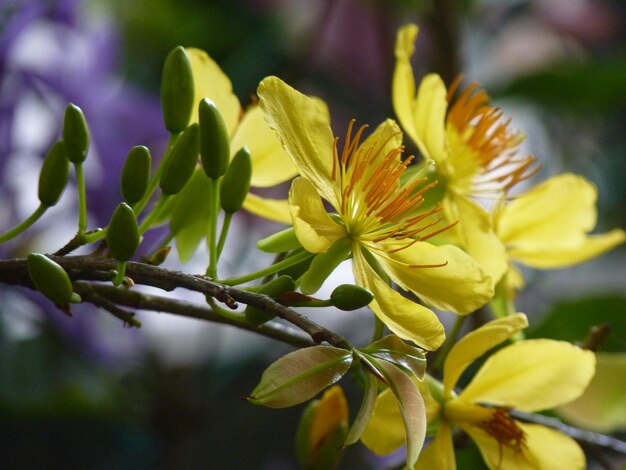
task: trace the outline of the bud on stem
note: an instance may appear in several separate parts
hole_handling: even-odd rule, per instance
[[[77,106],[71,103],[66,106],[64,117],[63,136],[67,149],[68,158],[72,163],[77,164],[82,163],[86,158],[89,145],[89,133],[86,120],[82,110]]]
[[[40,172],[38,187],[38,197],[41,203],[48,207],[54,206],[58,201],[67,184],[69,173],[69,163],[66,146],[64,141],[56,141],[45,156]]]
[[[161,90],[161,100],[162,110],[165,126],[171,133],[178,133],[184,131],[188,126],[194,105],[195,91],[192,68],[189,58],[185,50],[182,46],[178,46],[169,53],[165,61],[162,75]]]
[[[120,182],[121,192],[127,203],[131,205],[142,199],[146,192],[148,187],[150,177],[151,165],[151,156],[149,150],[144,146],[135,146],[129,152],[122,170]]]
[[[140,236],[136,217],[131,207],[124,203],[120,203],[112,215],[107,231],[107,237],[106,235],[107,245],[112,255],[117,261],[124,262],[130,260],[137,250],[140,240]]]
[[[164,165],[159,184],[162,192],[169,195],[178,194],[191,178],[198,159],[199,145],[199,125],[194,123],[184,131],[172,149],[169,160]]]
[[[228,213],[235,213],[242,207],[250,188],[250,184],[252,173],[252,163],[249,151],[245,146],[235,154],[222,180],[220,199],[222,209]]]
[[[42,254],[36,253],[30,253],[27,258],[27,269],[30,277],[36,289],[49,299],[58,304],[76,303],[81,301],[80,296],[73,292],[72,284],[67,273],[59,264]]]
[[[203,168],[209,178],[216,179],[225,174],[230,160],[230,138],[226,124],[219,110],[211,100],[204,98],[199,105],[200,145],[200,152]]]

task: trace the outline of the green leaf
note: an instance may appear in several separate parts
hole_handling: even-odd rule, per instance
[[[374,376],[370,373],[366,374],[367,380],[365,387],[365,393],[357,415],[349,431],[344,444],[346,446],[356,443],[360,438],[371,417],[378,392],[377,382]]]
[[[303,402],[311,398],[325,388],[339,380],[348,370],[352,363],[352,352],[343,349],[327,346],[314,346],[295,351],[282,357],[268,367],[262,375],[261,380],[248,399],[253,403],[273,408],[282,408],[292,406]]]
[[[367,357],[369,361],[381,374],[384,378],[386,383],[396,398],[404,424],[407,442],[406,457],[406,467],[411,468],[413,467],[421,451],[425,438],[427,425],[426,412],[423,399],[416,385],[411,379],[403,370],[392,363],[369,356]]]
[[[186,263],[194,254],[198,246],[207,234],[210,215],[210,188],[209,179],[201,168],[197,166],[190,180],[181,191],[174,198],[174,202],[170,224],[170,231],[176,238],[176,246],[181,263]]]
[[[526,337],[531,338],[548,338],[581,343],[586,339],[592,327],[602,324],[608,325],[610,332],[605,342],[600,345],[599,350],[613,352],[626,351],[626,307],[626,297],[618,295],[587,298],[577,301],[560,303],[554,307],[552,311],[545,316],[545,320],[539,325],[526,331]]]
[[[416,376],[420,381],[424,377],[426,366],[425,352],[421,349],[408,344],[395,335],[389,335],[372,344],[362,351],[376,358],[381,359],[394,364],[402,369],[407,373]]]

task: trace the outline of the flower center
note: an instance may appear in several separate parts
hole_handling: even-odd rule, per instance
[[[449,108],[447,120],[456,135],[458,144],[466,148],[464,152],[454,148],[449,149],[451,157],[467,158],[467,149],[471,155],[472,162],[456,162],[455,167],[465,169],[466,176],[472,177],[470,192],[479,196],[508,190],[520,181],[530,178],[538,172],[540,166],[534,166],[535,158],[531,155],[520,157],[516,155],[524,136],[519,133],[514,133],[509,130],[510,119],[503,120],[502,111],[489,105],[489,95],[483,90],[478,88],[478,84],[472,83],[463,90]],[[460,75],[449,88],[447,100],[451,103],[462,79]]]
[[[509,409],[503,407],[495,408],[490,420],[482,423],[482,428],[502,445],[512,448],[517,451],[521,451],[525,438],[524,432],[519,426],[514,419],[509,416]]]
[[[398,246],[390,251],[399,251],[419,241],[425,240],[449,228],[452,224],[442,227],[436,227],[443,220],[438,214],[442,209],[439,204],[428,210],[419,210],[425,201],[424,194],[439,183],[417,175],[402,184],[400,178],[414,157],[410,156],[402,161],[403,146],[394,147],[391,141],[399,134],[392,134],[382,142],[368,141],[361,145],[360,140],[367,125],[363,125],[353,134],[354,119],[349,124],[343,149],[339,155],[337,137],[334,142],[332,177],[341,207],[337,208],[351,237],[362,241],[378,243],[384,240],[396,242]]]

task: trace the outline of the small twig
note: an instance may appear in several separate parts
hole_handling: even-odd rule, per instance
[[[123,321],[126,326],[140,328],[142,323],[134,318],[135,314],[120,308],[108,298],[101,295],[91,288],[91,285],[87,283],[82,283],[81,288],[75,287],[75,291],[81,295],[82,299],[102,308],[110,313],[117,318]]]
[[[601,434],[567,425],[562,422],[557,418],[553,418],[538,414],[524,412],[514,409],[509,411],[511,416],[523,422],[538,424],[557,430],[581,442],[598,446],[622,453],[626,455],[626,442],[620,440],[607,435]]]

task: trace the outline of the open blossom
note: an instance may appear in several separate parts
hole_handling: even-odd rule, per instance
[[[434,161],[437,177],[445,187],[445,194],[442,202],[447,220],[460,222],[450,233],[455,236],[455,241],[480,262],[483,267],[497,282],[506,271],[506,260],[503,248],[491,226],[487,212],[474,199],[487,197],[498,198],[518,182],[533,176],[537,169],[532,156],[517,157],[518,148],[523,139],[522,135],[509,129],[510,120],[505,120],[502,111],[489,105],[489,96],[474,83],[457,93],[459,86],[459,79],[447,90],[441,77],[436,74],[427,74],[422,80],[417,91],[410,59],[414,51],[414,44],[418,31],[417,26],[410,24],[398,30],[395,48],[396,66],[394,71],[392,97],[395,112],[405,132],[415,143],[425,157]]]
[[[199,103],[205,97],[213,101],[223,117],[230,135],[232,156],[245,145],[250,150],[253,170],[251,181],[251,188],[265,188],[275,186],[291,179],[297,175],[297,171],[278,141],[275,135],[268,127],[257,104],[250,105],[244,112],[237,97],[233,92],[231,81],[218,65],[204,51],[187,47],[186,51],[191,61],[196,91],[195,103]],[[246,210],[268,219],[289,224],[291,220],[286,200],[279,200],[259,197],[253,193],[248,193],[243,206]],[[198,110],[195,106],[190,122],[198,122]]]
[[[335,248],[346,244],[347,252],[338,251],[338,256],[352,255],[354,275],[358,284],[370,290],[375,297],[370,306],[377,316],[397,335],[428,349],[436,349],[444,339],[444,330],[436,315],[428,308],[407,299],[390,286],[389,278],[399,286],[414,293],[430,306],[466,315],[488,301],[493,296],[493,282],[481,269],[477,262],[457,247],[449,245],[435,246],[426,240],[449,227],[438,222],[439,207],[420,210],[429,184],[417,175],[405,181],[400,179],[411,159],[402,160],[401,133],[394,121],[389,120],[380,125],[368,138],[361,142],[364,126],[353,134],[353,123],[349,127],[342,151],[332,133],[327,113],[313,100],[300,93],[275,77],[268,77],[261,82],[258,90],[261,108],[270,127],[274,129],[302,176],[293,180],[289,201],[295,232],[303,247],[313,253],[334,252]],[[327,213],[323,199],[335,210],[333,214]]]
[[[512,262],[540,269],[561,268],[587,261],[608,251],[626,240],[626,233],[621,229],[615,229],[603,234],[589,234],[595,227],[597,220],[597,188],[583,177],[568,173],[552,177],[525,193],[520,195],[508,203],[504,203],[496,208],[493,215],[495,231],[505,247],[510,264],[505,280],[505,291],[509,297],[514,297],[515,290],[523,287],[523,278]]]
[[[584,453],[573,439],[555,430],[539,425],[520,422],[512,417],[509,411],[513,408],[528,412],[550,409],[572,401],[582,394],[593,376],[595,369],[595,355],[566,342],[544,339],[520,341],[503,348],[489,357],[466,388],[456,396],[454,390],[458,379],[472,363],[490,349],[505,341],[527,325],[526,316],[518,314],[493,321],[466,335],[451,350],[444,363],[443,388],[436,400],[425,383],[418,384],[425,400],[429,424],[439,424],[437,434],[429,446],[421,453],[415,469],[456,470],[452,431],[454,427],[459,427],[475,441],[489,469],[552,469],[557,461],[560,468],[585,469]],[[402,434],[391,430],[402,426],[400,413],[391,393],[387,390],[378,396],[372,418],[362,437],[364,443],[377,453],[389,453],[404,444]]]

